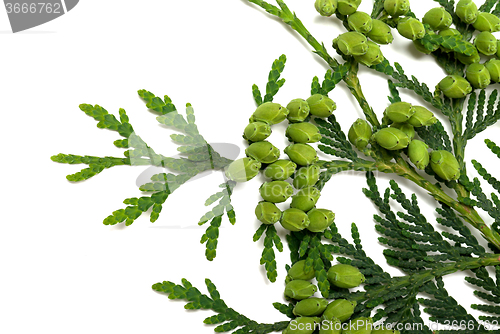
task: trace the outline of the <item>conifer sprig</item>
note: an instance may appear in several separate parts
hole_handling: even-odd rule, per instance
[[[288,321],[283,321],[272,324],[262,324],[252,320],[234,310],[226,305],[215,285],[208,279],[204,280],[210,295],[203,294],[187,280],[183,279],[181,285],[166,281],[152,285],[153,290],[162,293],[167,294],[169,299],[183,300],[187,302],[184,308],[190,310],[212,310],[217,314],[209,317],[204,320],[204,324],[217,325],[213,330],[218,333],[224,333],[229,332],[237,334],[249,333],[264,334],[283,330],[288,325]]]

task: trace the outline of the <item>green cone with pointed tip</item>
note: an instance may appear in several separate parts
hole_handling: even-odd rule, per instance
[[[447,181],[456,180],[460,177],[460,168],[459,164],[457,160],[452,153],[445,150],[438,150],[431,153],[430,162],[432,170],[441,178]]]
[[[268,182],[263,183],[259,189],[260,194],[262,198],[266,201],[273,203],[279,203],[284,202],[291,196],[292,196],[294,191],[292,186],[288,182],[284,181],[274,181]]]
[[[474,41],[474,45],[480,53],[489,56],[496,54],[497,50],[497,40],[493,34],[487,31],[483,31],[476,37]]]
[[[484,64],[488,71],[490,75],[491,80],[495,82],[500,82],[500,60],[496,59],[491,59]]]
[[[313,283],[303,280],[293,280],[286,284],[285,291],[285,296],[294,299],[298,300],[302,300],[310,297],[317,291],[317,287]]]
[[[300,99],[295,99],[290,102],[287,106],[289,113],[287,117],[290,122],[302,122],[306,119],[309,114],[310,109],[308,103],[303,99],[298,98]]]
[[[421,106],[413,106],[415,112],[410,119],[406,122],[414,127],[430,126],[436,123],[437,121],[433,113],[426,108]]]
[[[379,46],[375,43],[371,41],[367,41],[368,46],[368,50],[364,55],[360,56],[354,56],[355,60],[364,65],[368,67],[373,66],[379,64],[385,59],[383,55]]]
[[[398,32],[404,37],[408,39],[413,40],[422,39],[425,35],[425,29],[422,23],[418,20],[414,18],[410,17],[405,17],[398,22],[397,28]]]
[[[325,118],[331,115],[336,109],[336,103],[331,99],[327,96],[319,94],[314,94],[306,100],[310,108],[310,114],[319,117]]]
[[[316,0],[315,3],[315,8],[320,15],[328,17],[334,14],[337,8],[337,0]]]
[[[280,220],[282,212],[281,211],[274,203],[263,201],[262,201],[257,204],[255,211],[255,214],[258,220],[265,224],[274,224]]]
[[[372,128],[368,122],[360,118],[355,121],[350,128],[348,134],[348,139],[354,146],[360,150],[364,150],[368,144],[370,139],[372,135]]]
[[[386,12],[390,15],[394,17],[405,15],[409,10],[410,9],[410,5],[409,0],[385,0],[384,3],[384,8]]]
[[[318,142],[322,137],[320,133],[318,128],[313,124],[308,122],[304,122],[300,123],[293,123],[288,126],[285,134],[288,139],[293,142],[298,143],[309,143]]]
[[[438,87],[443,93],[446,97],[451,98],[456,98],[456,99],[465,97],[468,94],[472,92],[472,87],[468,81],[462,77],[457,75],[450,75],[447,76],[439,82]]]
[[[471,84],[475,88],[479,89],[483,89],[487,87],[491,82],[491,78],[489,72],[483,64],[475,63],[468,66],[466,70],[466,75],[467,79]]]
[[[372,19],[369,14],[365,13],[366,12],[357,11],[349,16],[348,19],[348,25],[350,29],[360,33],[365,34],[369,33],[372,29]]]
[[[384,148],[388,150],[397,150],[402,149],[408,146],[409,142],[409,138],[405,133],[398,129],[394,128],[383,128],[374,134],[374,138],[377,143]]]
[[[337,11],[339,13],[343,15],[350,15],[357,11],[358,8],[362,1],[363,0],[338,0]]]
[[[477,20],[478,14],[478,9],[475,3],[471,0],[461,0],[457,3],[456,8],[456,14],[460,19],[463,22],[467,24],[471,24],[475,22]]]
[[[319,334],[341,334],[342,332],[342,324],[340,320],[335,318],[331,318],[333,319],[326,320],[322,320],[320,329]]]
[[[382,326],[382,328],[377,329],[373,329],[371,333],[372,334],[400,334],[400,332],[399,330],[387,329],[386,328]]]
[[[481,58],[480,57],[479,53],[476,48],[472,49],[474,50],[472,54],[469,56],[466,55],[462,53],[454,52],[455,57],[461,62],[466,65],[470,65],[470,64],[479,62]],[[472,48],[473,44],[472,43],[463,41],[471,46]]]
[[[227,178],[236,182],[245,182],[250,180],[258,174],[261,167],[261,163],[251,158],[247,157],[233,161],[225,170],[225,174]]]
[[[268,141],[262,141],[256,142],[251,144],[245,151],[246,155],[262,163],[266,163],[267,164],[272,163],[278,160],[280,156],[280,152],[278,148],[277,148]]]
[[[476,30],[483,31],[495,32],[500,31],[500,18],[490,13],[480,12],[479,11],[477,19],[473,24],[473,26]]]
[[[410,141],[414,138],[415,134],[415,130],[413,126],[411,124],[405,123],[394,123],[390,125],[390,127],[398,129],[405,133]]]
[[[429,10],[424,16],[422,20],[423,24],[428,24],[432,29],[436,31],[446,29],[450,27],[452,23],[452,16],[442,7],[437,7]]]
[[[296,194],[292,196],[292,201],[290,205],[291,208],[295,208],[307,212],[313,208],[316,204],[320,196],[320,192],[317,188],[313,187],[306,187],[299,190]]]
[[[329,304],[325,310],[323,314],[322,318],[326,320],[330,320],[335,318],[341,320],[339,321],[344,322],[352,316],[357,305],[356,301],[350,301],[343,299],[336,299]]]
[[[305,212],[299,209],[295,208],[289,208],[283,212],[280,222],[283,227],[288,230],[296,232],[303,230],[310,224],[309,218]]]
[[[269,124],[262,122],[253,122],[249,124],[248,124],[245,129],[244,131],[243,138],[249,141],[255,142],[262,141],[269,137],[271,134],[271,128]]]
[[[288,271],[287,275],[287,279],[292,280],[310,280],[314,278],[315,276],[315,271],[313,267],[312,267],[307,271],[305,271],[305,266],[306,260],[300,260],[295,263]]]
[[[279,160],[266,167],[264,174],[265,176],[274,180],[278,180],[282,181],[287,179],[292,176],[295,171],[297,166],[294,162],[287,160]]]
[[[365,54],[368,50],[368,46],[366,37],[362,34],[354,31],[355,32],[347,32],[340,35],[334,40],[334,44],[336,44],[340,50],[344,55],[351,56],[360,56]]]
[[[306,187],[315,185],[319,179],[320,174],[320,170],[319,166],[315,165],[310,165],[312,166],[303,167],[297,170],[294,179],[292,183],[296,189],[301,189]]]
[[[364,283],[365,279],[364,275],[359,271],[359,269],[353,266],[344,264],[338,264],[331,267],[328,271],[327,276],[330,283],[337,287],[342,288],[352,288],[357,287]]]
[[[303,316],[308,317],[313,316],[317,316],[321,315],[326,308],[328,304],[327,300],[323,298],[310,298],[299,301],[296,305],[293,310],[293,314],[297,316]]]
[[[325,209],[312,209],[307,213],[310,223],[307,229],[312,232],[322,232],[326,230],[334,221],[335,215],[331,210]]]
[[[371,39],[373,41],[379,44],[391,44],[394,38],[392,34],[391,29],[387,24],[380,20],[376,19],[372,19],[372,29],[367,35],[367,37]]]
[[[260,121],[271,125],[279,123],[286,119],[288,114],[288,110],[284,107],[279,104],[270,102],[265,102],[258,107],[250,118],[250,122]]]
[[[384,110],[384,115],[394,122],[400,123],[405,122],[412,117],[415,112],[414,108],[410,103],[404,102],[394,102]]]
[[[293,144],[286,147],[284,151],[289,157],[292,161],[301,166],[307,166],[313,164],[319,160],[316,150],[308,144],[297,143],[299,144]]]
[[[348,326],[346,330],[343,330],[342,334],[368,334],[372,333],[373,326],[373,322],[372,318],[360,317],[361,318],[356,318],[350,321]]]
[[[418,140],[412,140],[408,147],[408,156],[413,164],[419,169],[424,170],[430,162],[430,156],[428,150],[429,146],[422,141]]]
[[[292,320],[291,320],[286,329],[281,334],[312,334],[320,325],[320,319],[315,317],[298,317]]]

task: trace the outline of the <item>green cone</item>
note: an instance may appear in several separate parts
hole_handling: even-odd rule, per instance
[[[468,81],[462,77],[457,75],[449,75],[443,79],[439,82],[438,87],[443,93],[446,97],[451,98],[463,98],[468,94],[472,92],[472,87]]]
[[[365,54],[368,50],[368,46],[366,37],[362,34],[358,32],[347,32],[340,35],[335,39],[333,43],[337,45],[340,50],[344,55],[351,56],[360,56]]]
[[[310,108],[310,114],[318,117],[325,118],[331,115],[336,109],[336,103],[331,99],[327,96],[319,94],[314,94],[306,100]]]
[[[359,117],[352,125],[349,130],[348,134],[348,138],[350,142],[360,150],[364,150],[368,144],[370,139],[372,135],[372,129],[368,122],[360,118]]]
[[[310,109],[308,103],[303,99],[298,98],[300,99],[295,99],[290,102],[287,106],[289,113],[287,117],[290,122],[302,122],[306,119],[309,114]]]
[[[298,143],[311,143],[318,142],[322,137],[320,133],[318,128],[313,124],[308,122],[304,122],[300,123],[293,123],[288,126],[285,134],[288,139],[293,142]]]
[[[398,32],[404,37],[408,39],[413,40],[422,39],[425,35],[425,29],[422,23],[418,20],[414,18],[410,17],[405,17],[398,22],[397,28]]]
[[[253,178],[258,174],[261,167],[261,163],[251,158],[247,157],[233,161],[226,169],[225,174],[227,178],[236,182],[244,182],[248,181]]]
[[[284,151],[289,157],[292,161],[301,166],[307,166],[313,164],[319,160],[317,153],[315,149],[307,144],[297,143],[299,144],[293,144],[286,147]]]
[[[412,116],[411,118],[406,122],[414,127],[430,126],[436,123],[437,121],[433,113],[426,108],[421,106],[413,106],[415,112]]]
[[[457,3],[456,7],[456,11],[455,11],[458,17],[459,17],[461,21],[467,24],[471,24],[475,22],[477,20],[478,14],[478,9],[475,3],[471,0],[461,0]]]
[[[371,39],[372,41],[377,43],[380,44],[391,44],[394,38],[392,34],[391,29],[386,23],[377,19],[372,19],[372,29],[367,35],[367,37]]]
[[[408,146],[409,142],[409,138],[405,133],[398,129],[394,128],[383,128],[374,134],[374,138],[377,143],[384,148],[388,150],[397,150],[402,149]]]
[[[263,183],[259,189],[260,194],[262,198],[266,201],[273,203],[280,203],[286,201],[294,193],[293,188],[288,182],[284,181],[274,181],[268,182]]]
[[[314,186],[319,179],[320,174],[320,170],[319,166],[315,165],[310,165],[312,166],[303,167],[297,170],[292,185],[297,189],[301,189],[310,186]]]
[[[496,54],[497,50],[497,40],[493,34],[487,31],[480,32],[474,41],[474,45],[480,53],[489,56]]]
[[[431,160],[430,162],[432,170],[441,178],[447,181],[456,180],[460,177],[460,168],[459,164],[457,160],[453,155],[453,154],[445,150],[440,150],[431,152]]]
[[[286,284],[285,291],[285,296],[294,299],[298,300],[302,300],[310,297],[317,291],[317,287],[312,283],[307,281],[301,280],[294,280]]]
[[[282,212],[274,203],[262,201],[258,203],[255,209],[255,214],[258,220],[265,224],[274,224],[280,220]]]
[[[408,147],[408,155],[412,163],[419,169],[424,170],[430,162],[430,156],[428,150],[429,146],[425,143],[419,140],[412,140]]]
[[[364,276],[359,270],[359,269],[350,265],[342,264],[338,264],[331,267],[328,271],[327,276],[330,283],[340,288],[352,288],[357,287],[362,284],[365,280]]]
[[[432,29],[436,31],[446,29],[450,27],[452,23],[452,18],[450,14],[442,7],[437,7],[429,10],[424,16],[422,20],[423,24],[428,24]]]
[[[249,141],[255,142],[262,141],[269,137],[271,134],[271,128],[269,124],[261,122],[253,122],[249,124],[248,124],[245,129],[244,131],[243,138]]]
[[[285,180],[292,176],[296,169],[297,165],[291,161],[287,160],[279,160],[267,166],[264,172],[265,176],[274,180],[284,181]]]
[[[337,0],[316,0],[315,3],[315,8],[320,15],[328,17],[334,14],[337,8]]]
[[[300,190],[294,195],[292,197],[292,201],[290,205],[291,208],[295,208],[307,212],[313,208],[316,204],[320,196],[320,192],[317,188],[313,187],[307,187]]]
[[[466,70],[466,75],[467,79],[473,87],[479,89],[483,89],[487,87],[491,83],[491,79],[490,74],[484,65],[479,63],[475,63],[468,66]]]
[[[405,133],[410,141],[414,138],[415,134],[415,130],[413,126],[411,124],[407,123],[394,123],[390,125],[390,127],[398,129]]]
[[[336,318],[343,322],[347,320],[352,316],[357,305],[356,301],[350,301],[343,299],[336,299],[329,304],[325,310],[322,317],[323,319],[330,320]]]
[[[258,107],[250,118],[250,122],[254,122],[258,121],[266,123],[271,125],[279,123],[286,119],[288,114],[288,110],[280,105],[276,103],[269,102],[265,102]]]
[[[410,103],[404,102],[395,102],[385,109],[384,116],[387,116],[391,121],[399,123],[406,122],[415,112],[414,108]]]
[[[381,51],[379,46],[375,43],[371,41],[367,41],[368,49],[368,50],[364,55],[358,56],[354,56],[355,60],[364,65],[368,67],[373,66],[379,64],[385,59]]]
[[[409,11],[410,7],[410,5],[409,0],[385,0],[384,3],[384,8],[386,12],[390,15],[394,17],[396,17],[404,15]]]
[[[310,223],[307,229],[312,232],[322,232],[326,230],[334,221],[335,215],[331,210],[323,209],[312,209],[307,213]]]
[[[305,317],[313,316],[317,316],[321,315],[326,308],[328,304],[327,300],[323,298],[310,298],[299,301],[296,305],[293,310],[293,314],[297,316],[307,316]]]
[[[483,31],[495,32],[500,31],[500,18],[490,13],[480,12],[479,11],[477,19],[473,24],[473,26],[476,30]]]
[[[348,16],[348,25],[350,29],[360,33],[365,34],[369,33],[372,29],[372,19],[370,15],[364,12],[358,11],[356,11],[356,12]]]
[[[306,213],[300,209],[292,208],[283,211],[280,222],[283,227],[288,230],[296,232],[305,229],[310,223],[309,219]]]
[[[499,82],[500,80],[500,60],[496,59],[491,59],[484,64],[488,71],[490,75],[491,80],[495,82]]]
[[[307,271],[305,271],[305,265],[306,261],[305,260],[301,260],[299,261],[298,261],[288,270],[287,277],[288,280],[310,280],[314,278],[315,276],[315,271],[312,267]]]
[[[343,15],[350,15],[357,11],[358,8],[362,1],[363,0],[338,0],[337,11],[339,13]]]
[[[262,163],[266,163],[267,164],[272,163],[278,160],[280,155],[279,149],[267,141],[256,142],[251,144],[245,151],[246,155]]]

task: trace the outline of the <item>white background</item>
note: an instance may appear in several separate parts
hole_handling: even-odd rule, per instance
[[[199,130],[209,142],[229,142],[245,148],[241,133],[255,107],[251,92],[252,83],[257,83],[263,91],[272,61],[284,53],[289,57],[283,77],[288,80],[275,101],[286,105],[294,97],[308,98],[312,76],[323,77],[326,67],[297,34],[253,5],[241,0],[199,1],[108,1],[86,0],[59,19],[18,34],[11,34],[6,12],[0,8],[0,36],[2,48],[0,80],[1,140],[3,147],[2,168],[2,222],[0,226],[0,333],[133,333],[212,332],[213,328],[201,322],[211,311],[187,312],[183,305],[151,290],[151,284],[165,280],[179,282],[184,276],[204,292],[204,277],[211,277],[229,306],[259,322],[274,322],[286,319],[272,307],[272,302],[282,301],[284,267],[289,261],[288,250],[278,256],[279,277],[277,283],[269,284],[259,263],[262,242],[252,243],[252,235],[259,225],[253,214],[262,178],[237,186],[233,201],[238,221],[234,227],[225,220],[221,229],[217,257],[211,264],[204,258],[204,246],[198,242],[205,229],[195,224],[208,209],[203,206],[205,199],[217,191],[223,177],[219,174],[212,174],[182,187],[167,201],[159,220],[153,226],[145,214],[130,227],[102,225],[102,220],[114,210],[124,207],[123,199],[141,195],[134,183],[144,167],[114,167],[83,183],[71,184],[64,177],[79,170],[79,166],[56,164],[49,157],[58,153],[102,156],[123,154],[111,144],[119,137],[116,133],[96,128],[96,122],[78,109],[80,103],[99,104],[115,115],[120,107],[126,109],[136,132],[157,151],[167,156],[176,154],[176,147],[137,95],[136,90],[147,89],[160,96],[168,93],[180,111],[187,101],[194,105]],[[317,206],[332,209],[341,232],[348,238],[351,221],[358,224],[366,251],[392,274],[401,274],[397,269],[386,266],[372,217],[377,211],[360,191],[365,185],[364,174],[336,175],[323,191]],[[381,49],[391,62],[399,61],[409,74],[413,74],[433,88],[445,74],[430,57],[417,54],[410,42],[394,33],[395,42]],[[313,34],[331,50],[331,40],[344,30],[338,21],[317,16],[312,1],[288,0],[288,4]],[[380,116],[388,103],[386,78],[362,68],[360,76],[367,99]],[[345,131],[363,113],[341,83],[330,95],[338,103],[336,114]],[[497,124],[470,142],[466,158],[477,158],[494,172],[496,160],[483,143],[483,138],[500,139]],[[446,278],[448,290],[465,306],[478,301],[460,273]],[[398,179],[408,193],[416,192],[430,220],[434,221],[434,202],[420,189]],[[284,126],[277,126],[270,140],[281,149],[285,148]],[[411,3],[418,17],[437,4],[429,0]],[[423,103],[405,92],[404,97],[408,102]],[[379,177],[380,187],[388,185],[388,175]],[[365,0],[360,9],[369,11],[372,2]],[[476,175],[469,164],[469,175]]]

